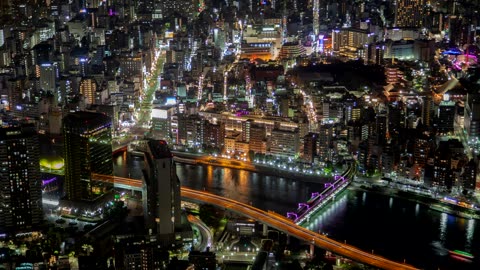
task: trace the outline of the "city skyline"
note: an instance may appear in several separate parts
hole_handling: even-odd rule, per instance
[[[374,0],[370,1],[322,0],[191,0],[187,1],[143,0],[5,0],[0,3],[0,107],[2,114],[0,137],[1,164],[0,235],[18,242],[25,234],[55,251],[61,246],[51,239],[72,238],[73,243],[62,246],[62,253],[77,251],[79,264],[87,264],[79,257],[92,255],[88,245],[102,250],[103,261],[120,269],[136,269],[136,264],[160,269],[173,261],[167,256],[153,257],[169,248],[183,253],[188,248],[201,247],[207,253],[191,254],[190,263],[201,265],[226,250],[216,249],[220,241],[208,233],[216,222],[232,223],[236,215],[227,211],[221,214],[202,205],[181,207],[180,179],[177,175],[177,163],[244,170],[321,183],[325,187],[298,195],[298,210],[282,214],[286,222],[310,215],[310,210],[324,207],[340,193],[356,189],[403,194],[441,212],[475,219],[479,217],[480,75],[478,68],[480,29],[479,1]],[[250,234],[251,226],[239,222],[222,229],[227,234],[233,234],[250,247],[256,240]],[[475,264],[480,254],[467,245],[462,252],[447,253],[449,260],[459,256]],[[130,179],[133,156],[142,156],[141,183]],[[259,239],[262,244],[255,264],[276,265],[261,253],[269,253],[272,246]],[[114,234],[116,246],[91,242],[92,235],[104,235]],[[114,163],[122,159],[125,174],[115,176]],[[50,265],[61,265],[61,256],[52,254]],[[315,238],[309,245],[309,256],[314,257]],[[355,251],[361,261],[368,262],[366,253]],[[112,249],[121,249],[121,258],[113,258]],[[270,237],[267,229],[263,230],[256,237]],[[279,237],[272,245],[280,248],[283,244]],[[235,243],[227,241],[229,248],[236,248]],[[275,262],[283,263],[279,252]],[[54,231],[64,234],[55,238]],[[138,261],[144,255],[147,262]]]

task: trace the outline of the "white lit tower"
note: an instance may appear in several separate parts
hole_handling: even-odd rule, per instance
[[[317,38],[319,33],[319,16],[320,0],[313,0],[313,27],[315,38]]]
[[[228,97],[227,99],[228,83],[228,70],[224,72],[224,90],[223,97],[224,101],[227,101]]]

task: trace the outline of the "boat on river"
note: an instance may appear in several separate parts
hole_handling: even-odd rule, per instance
[[[457,250],[450,250],[449,252],[451,257],[453,257],[453,258],[465,261],[470,261],[474,259],[474,255],[465,251]]]

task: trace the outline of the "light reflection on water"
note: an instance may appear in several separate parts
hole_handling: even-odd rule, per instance
[[[444,213],[441,213],[440,217],[441,217],[439,225],[439,238],[442,243],[443,243],[446,241],[447,227],[448,214]]]
[[[467,221],[466,234],[466,238],[465,249],[467,252],[471,252],[472,242],[474,236],[476,221],[475,219],[470,219]]]
[[[469,220],[430,210],[427,206],[397,198],[362,191],[348,190],[338,195],[334,203],[313,217],[308,228],[316,232],[326,233],[332,238],[349,243],[365,250],[374,249],[376,253],[398,261],[405,259],[412,264],[424,269],[461,270],[480,269],[478,259],[480,255],[480,223],[476,220]],[[316,184],[264,175],[247,171],[205,166],[199,166],[184,164],[177,164],[177,173],[182,185],[199,190],[204,190],[245,203],[250,203],[259,208],[285,214],[289,211],[295,211],[298,203],[307,201],[312,192],[317,192],[323,190],[323,184]],[[141,178],[142,158],[133,158],[127,162],[121,155],[115,158],[115,173],[120,176]],[[459,249],[473,253],[476,257],[473,263],[467,264],[454,261],[444,252],[435,252],[432,247],[432,243],[447,250]]]

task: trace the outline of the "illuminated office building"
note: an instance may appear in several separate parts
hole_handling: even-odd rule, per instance
[[[95,173],[107,175],[112,175],[113,170],[112,153],[112,121],[109,117],[101,113],[79,111],[67,115],[63,120],[64,147],[65,169],[65,181],[64,185],[65,193],[65,199],[71,201],[91,201],[108,191],[111,187],[104,183],[96,183],[92,178],[91,174]]]
[[[42,90],[47,91],[54,93],[56,89],[56,81],[58,77],[57,74],[58,70],[56,64],[47,63],[40,65],[40,86]]]
[[[395,12],[395,27],[420,27],[423,25],[424,13],[425,0],[397,0],[397,4]]]
[[[39,163],[39,146],[37,133],[33,124],[20,124],[15,126],[0,127],[0,234],[8,233],[29,232],[42,222],[43,217],[42,206],[42,196]]]

